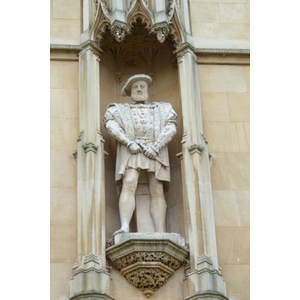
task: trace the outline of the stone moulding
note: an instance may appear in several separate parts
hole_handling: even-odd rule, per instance
[[[178,234],[156,233],[143,234],[139,233],[122,233],[115,236],[115,245],[106,249],[106,254],[113,266],[117,268],[130,284],[143,291],[144,295],[148,298],[159,288],[164,285],[177,269],[182,265],[189,253],[189,252],[184,245],[184,240]]]
[[[103,292],[87,291],[89,292],[80,293],[75,295],[70,298],[70,300],[74,300],[87,299],[87,300],[94,299],[96,300],[97,299],[114,300],[114,298],[107,294]]]
[[[203,299],[224,300],[228,300],[230,299],[220,293],[215,292],[211,292],[207,291],[208,292],[197,292],[197,293],[186,298],[184,299],[187,300],[194,300]]]

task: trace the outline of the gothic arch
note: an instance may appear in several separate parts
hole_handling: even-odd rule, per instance
[[[145,4],[144,0],[135,0],[132,4],[128,11],[127,17],[127,21],[130,27],[139,20],[140,20],[142,24],[146,24],[146,28],[149,29],[153,26],[154,23],[153,12],[151,12]]]

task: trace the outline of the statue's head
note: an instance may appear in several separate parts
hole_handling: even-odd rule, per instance
[[[152,84],[152,80],[150,76],[143,74],[138,74],[129,78],[125,84],[121,92],[122,96],[131,96],[132,100],[136,102],[146,102],[148,98],[148,89],[151,84]]]

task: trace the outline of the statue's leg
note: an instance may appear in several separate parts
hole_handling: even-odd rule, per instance
[[[137,186],[138,180],[140,173],[140,171],[135,169],[127,169],[125,172],[123,180],[122,190],[120,196],[119,204],[119,208],[121,223],[121,229],[116,232],[129,232],[129,224],[131,220],[133,213],[135,209],[135,193]]]
[[[150,212],[154,223],[155,231],[158,232],[165,232],[166,230],[166,214],[167,206],[164,195],[163,188],[163,182],[160,181],[155,178],[155,176],[154,172],[147,172],[148,176],[150,193],[151,197]]]

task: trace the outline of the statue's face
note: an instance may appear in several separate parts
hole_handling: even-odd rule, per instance
[[[147,101],[148,97],[148,86],[147,82],[143,81],[144,80],[140,80],[135,82],[134,82],[131,87],[131,97],[133,101],[138,102],[143,102]]]

